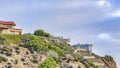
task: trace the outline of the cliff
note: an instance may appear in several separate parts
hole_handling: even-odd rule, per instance
[[[103,57],[97,55],[93,53],[91,53],[83,49],[79,48],[75,48],[73,47],[69,44],[68,43],[69,40],[61,37],[47,37],[31,35],[27,34],[28,35],[1,35],[0,38],[0,67],[3,68],[117,68],[114,59],[110,56],[107,55]]]

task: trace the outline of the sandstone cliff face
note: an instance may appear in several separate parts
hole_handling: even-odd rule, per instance
[[[38,68],[38,64],[42,62],[46,59],[47,55],[46,52],[41,51],[37,52],[39,51],[34,51],[34,53],[32,53],[26,48],[14,45],[10,46],[4,45],[0,45],[0,68]],[[72,50],[64,55],[65,56],[60,56],[58,60],[57,61],[56,68],[117,68],[116,66],[116,62],[115,64],[114,60],[107,59],[103,57],[98,56],[94,54],[91,54],[81,49],[74,49]],[[2,58],[3,56],[4,58],[4,59]]]
[[[108,62],[111,66],[109,67],[113,68],[117,68],[115,61],[114,62],[112,61],[108,61]]]
[[[110,68],[117,68],[117,66],[114,60],[111,60],[103,58],[102,59],[106,65]]]

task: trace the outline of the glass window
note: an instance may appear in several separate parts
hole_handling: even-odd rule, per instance
[[[0,24],[1,28],[3,25],[4,24]]]
[[[10,34],[15,34],[15,31],[10,31]]]
[[[12,25],[7,25],[8,28],[12,28]]]
[[[0,33],[1,35],[2,31],[0,28]]]

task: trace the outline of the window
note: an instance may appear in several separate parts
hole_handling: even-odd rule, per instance
[[[21,32],[19,32],[19,35],[21,35]]]
[[[12,25],[7,25],[8,28],[12,28]]]
[[[1,35],[2,31],[0,28],[0,33]]]
[[[3,27],[3,24],[0,24],[1,27]]]
[[[15,31],[10,31],[10,34],[15,34]]]

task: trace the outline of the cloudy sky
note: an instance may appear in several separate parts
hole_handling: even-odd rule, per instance
[[[16,22],[17,26],[18,27],[23,29],[23,33],[32,33],[34,30],[39,29],[43,29],[48,32],[54,35],[59,36],[63,36],[66,38],[71,38],[71,44],[80,43],[89,43],[94,45],[93,50],[96,54],[98,54],[102,56],[106,54],[111,55],[113,56],[117,63],[117,64],[119,67],[120,68],[120,44],[120,0],[0,0],[0,20],[3,20],[12,21]]]

